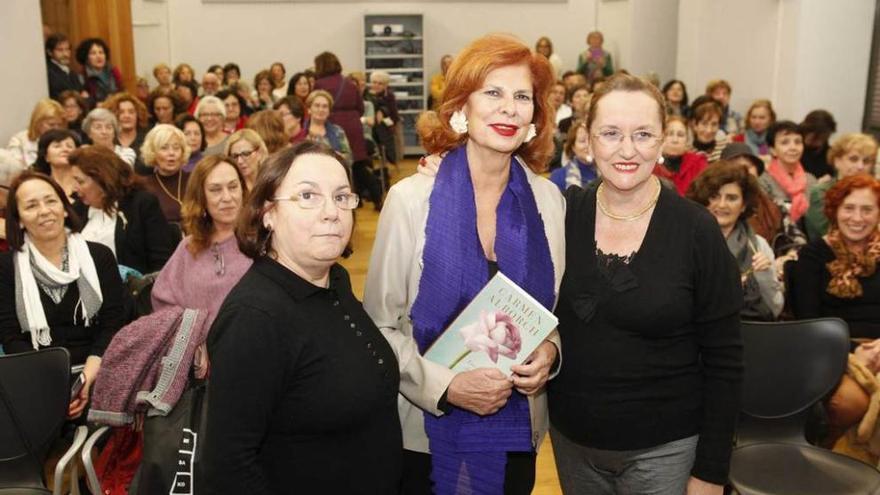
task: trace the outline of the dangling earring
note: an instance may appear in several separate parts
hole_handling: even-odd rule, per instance
[[[528,129],[524,142],[529,142],[534,138],[537,136],[536,127],[534,123],[530,123]]]
[[[457,133],[461,135],[467,133],[468,129],[468,121],[465,115],[462,110],[457,110],[451,115],[449,122],[451,128]]]
[[[662,155],[658,158],[657,162],[658,164],[663,165],[665,161],[665,159]]]
[[[586,157],[587,162],[589,163],[593,163],[593,156],[589,154]]]

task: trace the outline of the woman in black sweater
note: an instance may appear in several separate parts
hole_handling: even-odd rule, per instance
[[[99,370],[103,353],[116,331],[124,324],[123,288],[113,255],[105,246],[85,241],[79,233],[79,221],[61,187],[45,174],[25,172],[12,183],[6,214],[7,238],[12,251],[0,254],[0,341],[6,354],[19,353],[52,346],[65,348],[69,351],[72,365],[84,364],[85,385],[78,396],[71,401],[68,411],[69,417],[74,418],[80,415],[88,402],[90,388]]]
[[[205,436],[204,479],[199,484],[211,494],[277,494],[290,492],[340,494],[397,494],[401,471],[402,441],[397,409],[399,374],[395,354],[352,293],[348,274],[337,262],[349,243],[358,196],[352,193],[345,166],[326,145],[305,142],[276,154],[265,163],[241,216],[238,233],[241,250],[256,261],[229,294],[211,328],[207,346],[211,362],[209,389],[210,403]]]
[[[715,221],[703,208],[662,187],[651,172],[661,152],[665,118],[662,95],[651,85],[625,74],[612,77],[593,97],[588,123],[595,160],[604,180],[586,189],[570,188],[567,192],[566,237],[566,269],[556,310],[565,353],[560,373],[548,386],[554,452],[565,493],[644,493],[650,488],[658,493],[721,494],[726,481],[735,423],[739,408],[742,367],[739,316],[742,300],[738,270]]]

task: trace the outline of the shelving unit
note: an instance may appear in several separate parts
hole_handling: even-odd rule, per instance
[[[364,19],[363,51],[365,71],[368,77],[374,70],[383,70],[392,76],[389,86],[395,94],[403,132],[404,147],[402,155],[422,155],[424,151],[420,144],[415,125],[419,116],[427,107],[427,90],[428,78],[425,71],[424,60],[423,16],[419,14],[365,14]]]

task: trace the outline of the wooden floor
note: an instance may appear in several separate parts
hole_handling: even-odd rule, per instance
[[[357,210],[355,231],[353,237],[354,254],[342,262],[350,274],[355,295],[362,300],[365,280],[368,267],[370,254],[375,236],[378,218],[378,213],[373,210],[372,203],[367,202],[365,206]],[[539,450],[537,462],[536,484],[532,495],[556,495],[561,494],[555,467],[549,436]],[[404,160],[399,166],[399,170],[392,170],[392,183],[415,172],[416,160]]]

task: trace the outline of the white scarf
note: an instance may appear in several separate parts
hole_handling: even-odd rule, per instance
[[[87,222],[81,233],[85,240],[102,244],[108,247],[116,256],[115,235],[117,220],[117,214],[115,211],[109,214],[99,208],[89,207]]]
[[[67,232],[68,260],[69,272],[65,272],[46,259],[33,245],[26,232],[22,249],[15,254],[24,308],[26,323],[22,322],[22,332],[31,332],[31,339],[34,349],[51,345],[52,341],[49,327],[40,298],[40,291],[30,263],[30,256],[32,255],[38,267],[54,281],[60,284],[67,284],[77,281],[82,276],[98,298],[98,309],[103,300],[99,281],[93,258],[85,241],[80,234]],[[82,306],[82,316],[86,326],[90,326],[90,320],[95,314],[90,314],[82,300],[82,290],[78,307]]]

